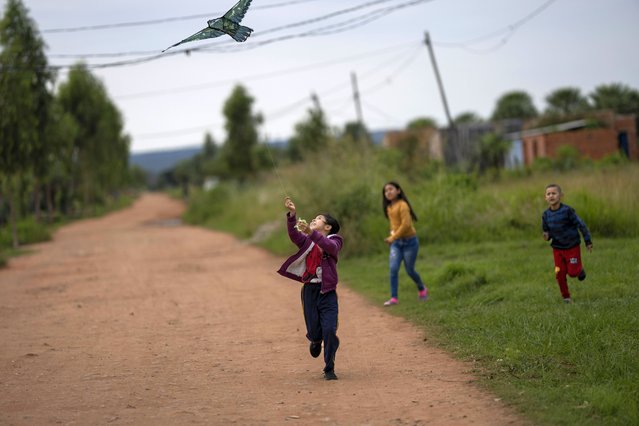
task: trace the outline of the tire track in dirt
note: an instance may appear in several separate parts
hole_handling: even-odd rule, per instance
[[[52,242],[34,246],[34,254],[10,260],[9,267],[0,271],[0,423],[20,425],[47,424],[126,424],[130,425],[185,424],[268,424],[411,425],[422,424],[487,425],[524,424],[523,420],[493,396],[476,387],[466,365],[424,341],[423,332],[366,301],[343,285],[339,289],[341,346],[335,363],[339,381],[326,382],[322,377],[322,361],[309,356],[297,284],[274,273],[283,260],[225,234],[178,224],[176,220],[184,209],[181,203],[162,195],[145,194],[131,208],[97,219],[80,221],[60,229]]]

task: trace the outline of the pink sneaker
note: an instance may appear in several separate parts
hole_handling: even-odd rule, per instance
[[[419,301],[424,302],[428,300],[428,290],[427,288],[423,288],[425,289],[419,291],[418,294]]]
[[[398,299],[393,297],[391,297],[388,301],[384,302],[384,306],[388,306],[397,305],[398,303]]]

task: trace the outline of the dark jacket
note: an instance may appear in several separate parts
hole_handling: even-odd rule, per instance
[[[580,240],[579,230],[583,236],[586,245],[592,244],[590,232],[582,219],[578,216],[573,208],[564,204],[560,204],[560,207],[556,210],[546,209],[542,216],[542,228],[544,232],[548,232],[551,240],[551,246],[560,249],[568,249],[580,245]]]
[[[320,293],[326,293],[335,290],[338,283],[338,277],[336,265],[338,260],[338,254],[342,247],[343,243],[342,237],[337,234],[333,234],[326,237],[314,230],[309,236],[295,229],[295,225],[297,221],[296,216],[287,212],[287,226],[289,238],[299,249],[297,253],[287,259],[277,272],[283,276],[298,281],[302,282],[302,277],[306,269],[306,257],[316,243],[323,251],[322,259],[317,274],[321,281],[321,286]]]

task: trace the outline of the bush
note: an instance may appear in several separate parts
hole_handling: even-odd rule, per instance
[[[19,221],[16,225],[19,243],[22,244],[31,244],[51,240],[51,233],[47,226],[41,223],[36,222],[34,218],[30,218]],[[0,247],[12,248],[13,240],[11,227],[8,223],[4,228],[0,229]]]

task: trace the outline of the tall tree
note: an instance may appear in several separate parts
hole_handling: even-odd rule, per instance
[[[7,193],[11,211],[10,217],[13,237],[13,245],[17,247],[19,243],[16,228],[16,211],[15,188],[27,172],[33,171],[34,159],[39,157],[42,151],[43,137],[51,97],[47,87],[53,78],[44,53],[45,45],[38,32],[35,23],[28,17],[28,12],[20,0],[8,0],[3,18],[0,22],[0,174],[4,175],[2,179],[4,184],[2,190]]]
[[[295,131],[293,137],[289,140],[288,149],[288,154],[292,161],[299,161],[305,158],[307,153],[314,153],[326,148],[330,139],[330,130],[324,113],[315,97],[315,102],[314,107],[307,110],[308,115],[306,119],[297,123],[294,128]]]
[[[75,163],[74,178],[81,186],[84,205],[88,206],[91,202],[99,199],[105,191],[111,190],[123,181],[119,180],[128,173],[128,138],[122,134],[123,124],[121,115],[115,106],[109,99],[102,82],[93,76],[83,64],[76,64],[69,72],[68,80],[59,87],[58,97],[64,111],[73,117],[77,125],[77,133],[73,143],[73,158]]]
[[[253,114],[252,109],[254,98],[250,96],[243,86],[237,84],[223,106],[223,110],[226,120],[225,127],[228,135],[222,150],[222,160],[224,164],[225,174],[229,177],[237,179],[241,182],[254,175],[257,169],[257,162],[254,154],[258,143],[258,127],[262,121],[262,117],[258,114]]]
[[[70,191],[69,186],[72,180],[73,162],[73,144],[78,132],[77,124],[72,116],[64,111],[57,98],[54,98],[50,108],[48,124],[46,131],[46,142],[49,149],[46,158],[47,164],[46,169],[48,174],[44,177],[45,195],[48,217],[51,222],[56,207],[55,198],[59,201],[58,210],[66,209],[67,205],[61,205]]]
[[[212,135],[208,132],[206,132],[204,138],[202,153],[203,158],[205,161],[213,159],[216,156],[218,148]]]
[[[517,118],[522,119],[527,119],[536,117],[538,113],[532,101],[532,98],[526,92],[520,91],[512,91],[501,96],[498,100],[492,116],[492,121],[507,119],[513,119]]]
[[[601,85],[595,88],[590,96],[596,109],[611,109],[618,113],[625,114],[635,114],[639,119],[639,91],[621,83],[614,83],[606,85]]]
[[[567,87],[563,88],[557,89],[545,97],[547,105],[545,112],[550,115],[571,116],[587,111],[590,107],[587,97],[583,96],[579,88],[571,87]]]

